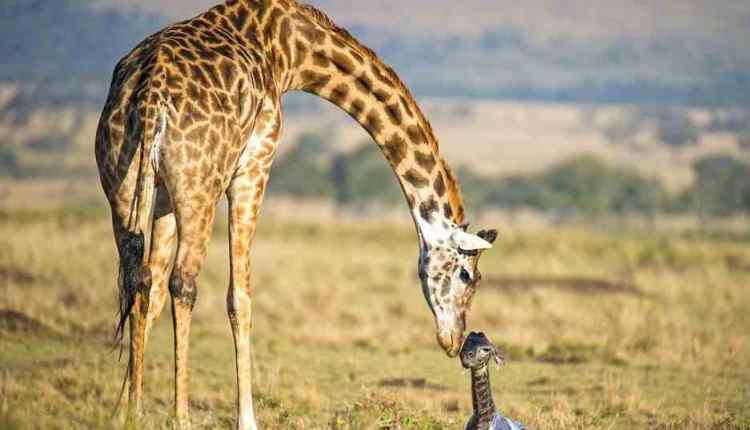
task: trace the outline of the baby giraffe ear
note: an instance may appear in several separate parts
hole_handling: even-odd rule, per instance
[[[460,250],[469,251],[488,249],[492,248],[492,244],[486,240],[476,235],[471,234],[459,229],[455,231],[451,236],[451,239],[454,245],[458,247]]]

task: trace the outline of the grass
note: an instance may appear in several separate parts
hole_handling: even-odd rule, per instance
[[[750,319],[746,318],[750,299],[750,248],[743,238],[646,232],[598,231],[569,228],[503,231],[498,244],[480,263],[485,277],[470,316],[470,328],[484,330],[505,352],[510,364],[492,374],[496,402],[503,411],[534,429],[750,429]],[[253,264],[255,288],[253,374],[257,414],[262,428],[396,429],[459,429],[470,415],[469,379],[456,360],[446,358],[434,340],[433,322],[415,278],[416,238],[410,226],[374,222],[293,222],[267,214],[256,239]],[[107,428],[125,366],[111,343],[116,311],[116,256],[106,211],[91,209],[47,211],[7,210],[0,214],[0,429],[72,429]],[[191,410],[194,429],[229,428],[234,422],[233,348],[225,307],[228,268],[225,226],[218,225],[201,280],[191,345]],[[157,325],[147,350],[144,428],[169,428],[172,403],[172,336],[168,308]]]

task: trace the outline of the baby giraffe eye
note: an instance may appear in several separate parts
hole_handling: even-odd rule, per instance
[[[464,283],[469,284],[472,280],[472,279],[469,273],[465,268],[461,268],[460,277],[460,278]]]

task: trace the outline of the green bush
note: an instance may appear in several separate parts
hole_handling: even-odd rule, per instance
[[[745,133],[737,137],[737,144],[740,149],[744,151],[750,151],[750,133]]]
[[[461,188],[462,196],[467,207],[475,210],[487,206],[490,195],[493,189],[494,183],[493,179],[476,173],[467,166],[461,166],[456,172]]]
[[[695,162],[693,168],[695,176],[695,182],[680,198],[681,207],[705,215],[723,216],[750,211],[750,165],[745,163],[730,156],[719,155],[706,157]]]
[[[700,139],[700,132],[698,128],[686,113],[675,111],[666,111],[658,115],[658,135],[660,140],[664,143],[673,146],[695,145],[699,143]]]
[[[641,125],[642,117],[639,112],[627,112],[605,125],[602,131],[604,135],[610,143],[619,144],[628,144],[633,142],[640,129]]]
[[[695,184],[685,192],[677,196],[671,195],[658,180],[642,176],[636,170],[613,166],[593,156],[580,156],[564,162],[536,175],[495,178],[481,175],[465,167],[458,170],[466,205],[475,210],[487,207],[511,209],[528,208],[565,214],[575,214],[589,216],[662,213],[674,211],[699,213],[704,215],[721,216],[750,211],[750,166],[729,156],[707,157],[695,163]],[[395,205],[403,200],[402,192],[392,170],[379,150],[369,142],[359,146],[353,152],[333,154],[328,145],[328,138],[322,134],[304,134],[296,144],[275,166],[270,185],[272,190],[300,197],[315,198],[333,198],[338,205],[368,206],[372,204]],[[17,168],[14,154],[7,151],[0,151],[0,165],[5,173]]]
[[[488,194],[487,203],[494,206],[507,208],[528,207],[543,210],[553,210],[567,212],[576,212],[593,215],[611,213],[656,212],[664,210],[669,206],[669,195],[658,181],[644,178],[634,171],[613,167],[596,158],[589,156],[582,156],[551,168],[547,172],[533,176],[517,176],[504,179]]]
[[[380,151],[373,144],[360,145],[352,154],[339,154],[332,164],[331,177],[335,185],[337,204],[353,204],[361,206],[375,202],[383,204],[395,204],[404,198],[399,184],[391,168]]]
[[[16,153],[10,148],[7,145],[3,146],[0,145],[0,177],[17,177],[20,173],[20,167],[18,163],[18,159]]]
[[[274,167],[269,184],[270,191],[301,197],[320,198],[333,196],[333,186],[328,173],[328,156],[327,139],[321,134],[308,133],[301,136],[296,143],[294,148],[280,159]]]

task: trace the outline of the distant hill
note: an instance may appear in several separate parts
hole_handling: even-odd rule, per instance
[[[162,16],[139,12],[110,9],[92,10],[90,2],[81,0],[4,0],[0,6],[0,56],[3,60],[0,69],[0,81],[22,83],[26,98],[40,97],[38,102],[97,101],[103,98],[116,62],[134,47],[136,42],[163,26],[166,21]]]
[[[583,39],[594,40],[632,38],[650,39],[677,38],[692,40],[722,41],[735,46],[746,44],[750,18],[750,4],[744,0],[694,0],[634,1],[612,0],[461,0],[359,0],[301,0],[319,7],[342,25],[366,25],[381,28],[388,32],[409,36],[443,35],[474,36],[501,27],[515,27],[534,40],[541,41],[565,38],[577,40]],[[185,19],[216,4],[221,0],[96,0],[99,5],[134,10],[144,10],[168,16],[172,19]]]
[[[392,64],[419,96],[496,98],[520,100],[685,105],[750,106],[750,43],[743,36],[750,23],[750,7],[740,2],[707,2],[700,0],[687,0],[678,7],[670,1],[657,8],[642,5],[629,11],[611,1],[599,9],[585,0],[571,1],[570,10],[549,7],[548,2],[534,0],[522,7],[505,0],[495,3],[468,1],[463,7],[444,0],[435,0],[437,7],[419,9],[422,0],[403,4],[394,0],[374,1],[353,9],[340,0],[313,1],[326,10]],[[36,91],[29,99],[50,100],[101,101],[115,62],[145,36],[163,27],[169,20],[191,16],[214,2],[206,0],[91,0],[5,0],[0,7],[0,54],[3,59],[0,81],[20,82]],[[414,26],[405,25],[413,16]],[[546,31],[540,23],[549,23]]]

